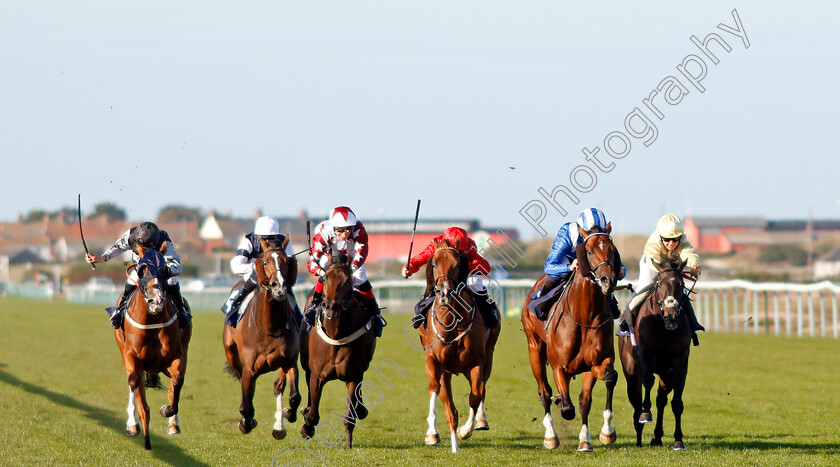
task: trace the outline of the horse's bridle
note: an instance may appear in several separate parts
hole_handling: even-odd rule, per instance
[[[283,277],[281,271],[279,259],[281,254],[284,258],[288,258],[283,248],[272,248],[266,250],[263,254],[262,262],[264,267],[268,261],[264,257],[264,255],[269,254],[273,260],[275,268],[272,274],[267,275],[267,283],[271,283],[271,279],[279,273],[281,278]],[[266,288],[265,284],[260,283],[259,285],[264,288]],[[283,283],[285,283],[285,278],[283,278]]]
[[[609,260],[605,260],[598,263],[594,266],[590,265],[590,270],[587,279],[595,283],[595,273],[601,266],[608,265],[614,268],[613,262]],[[610,234],[599,232],[588,234],[583,240],[582,242],[585,246],[587,242],[591,237],[600,236],[605,236],[609,238],[612,244],[612,239]],[[588,258],[586,258],[587,264],[589,264]]]
[[[448,272],[447,274],[441,274],[434,277],[433,282],[433,290],[435,295],[442,298],[444,296],[441,291],[438,287],[438,279],[446,277],[453,285],[445,296],[450,297],[454,293],[456,289],[457,279],[454,281]],[[460,251],[456,248],[449,246],[443,246],[436,249],[435,252],[442,250],[451,250],[455,252],[457,256],[457,266],[454,267],[453,270],[459,270],[460,266]],[[434,262],[432,266],[434,268]]]
[[[325,268],[325,272],[331,269],[337,269],[335,268],[345,269],[347,272],[350,284],[350,292],[346,294],[342,301],[338,303],[339,307],[339,311],[347,311],[352,306],[354,299],[352,280],[352,272],[350,266],[343,264],[332,264]],[[326,308],[323,304],[320,308],[320,314],[330,321],[336,316],[328,317],[325,312]],[[329,308],[334,309],[335,303]]]
[[[662,273],[667,272],[677,272],[682,278],[682,271],[677,269],[669,268],[660,271],[656,280],[656,284],[651,292],[651,301],[656,304],[659,309],[659,314],[664,316],[664,307],[676,309],[676,314],[678,318],[681,313],[681,309],[684,302],[693,289],[693,288],[687,293],[683,293],[682,299],[678,300],[671,295],[662,300],[656,300],[656,292],[661,284],[660,278]],[[679,286],[684,288],[684,283]]]

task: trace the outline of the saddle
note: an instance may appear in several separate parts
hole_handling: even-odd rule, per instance
[[[555,302],[559,300],[565,290],[569,280],[561,280],[551,289],[544,295],[537,297],[540,289],[533,292],[530,295],[531,300],[528,305],[528,309],[541,321],[545,321],[548,316],[548,311]]]

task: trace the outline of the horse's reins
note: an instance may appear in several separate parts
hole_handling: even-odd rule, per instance
[[[434,318],[431,320],[431,329],[439,340],[445,345],[450,346],[456,343],[470,331],[475,318],[475,304],[470,310],[470,320],[465,329],[454,338],[448,341],[440,334],[435,326],[436,320],[440,326],[445,326],[439,320],[437,314],[432,312]],[[439,291],[437,284],[438,279],[445,277],[454,282],[448,274],[440,274],[434,278],[433,286],[436,293]],[[436,249],[436,252],[440,250],[450,250],[458,252],[459,256],[459,266],[460,264],[460,253],[458,249],[450,246],[444,246]],[[454,288],[451,292],[455,292]],[[450,308],[452,306],[446,306]]]
[[[316,318],[316,333],[327,343],[334,346],[346,345],[356,340],[370,330],[373,318],[370,319],[358,329],[349,335],[339,339],[334,339],[327,335],[323,327],[322,318],[326,316],[324,312],[325,308],[322,304],[321,309]],[[354,294],[351,283],[350,287],[351,291],[347,294],[345,299],[340,304],[341,311],[347,311],[351,306],[354,299]],[[349,276],[352,276],[351,269],[347,264],[330,264],[325,270],[337,268],[346,269]]]
[[[128,305],[128,297],[126,297],[126,304],[125,319],[133,326],[142,330],[148,330],[165,328],[174,323],[177,318],[177,312],[173,313],[173,315],[167,322],[147,325],[141,324],[132,319],[130,315],[130,308]],[[136,271],[137,263],[132,263],[126,270],[129,279],[134,282],[144,301],[148,300],[144,286],[128,274],[128,270],[132,268]],[[161,289],[165,296],[166,295],[163,287],[156,283],[153,287],[157,287]]]
[[[278,252],[282,253],[286,258],[287,256],[282,248],[272,248],[266,250],[264,254],[270,253],[275,265],[275,269],[272,275],[266,276],[270,284],[271,276],[276,276],[279,272],[282,279],[282,274],[280,271],[279,256]],[[262,334],[269,337],[278,337],[285,333],[283,329],[275,332],[269,333],[266,332],[261,329],[256,319],[256,312],[252,313],[255,328]],[[288,304],[286,330],[291,329],[290,322],[295,322],[291,317],[291,304]],[[265,289],[268,290],[263,284],[258,284]],[[285,295],[280,301],[286,301]]]

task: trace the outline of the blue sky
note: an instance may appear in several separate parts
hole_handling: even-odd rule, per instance
[[[706,215],[758,215],[775,218],[840,218],[836,128],[840,47],[837,4],[773,2],[655,2],[636,7],[623,2],[576,5],[547,0],[527,2],[476,1],[248,2],[4,2],[0,7],[0,136],[4,170],[0,220],[11,220],[31,210],[73,206],[79,192],[88,211],[98,202],[111,201],[126,209],[132,219],[153,218],[164,204],[180,204],[248,216],[257,208],[276,215],[325,214],[336,205],[349,204],[360,217],[410,218],[418,198],[423,200],[421,215],[432,217],[476,217],[491,225],[517,226],[527,239],[539,234],[518,212],[543,189],[569,184],[570,173],[587,162],[580,150],[600,146],[612,131],[624,131],[624,118],[668,75],[684,80],[675,67],[689,54],[700,54],[689,38],[716,32],[733,48],[728,54],[717,48],[720,64],[709,64],[702,94],[692,86],[678,105],[664,107],[665,119],[654,121],[659,136],[647,148],[636,138],[627,157],[611,160],[615,165],[609,173],[596,171],[597,185],[568,207],[568,217],[550,209],[540,226],[550,235],[585,206],[601,206],[620,232],[648,232],[663,213]],[[719,23],[734,26],[731,10],[736,9],[751,45],[717,28]]]

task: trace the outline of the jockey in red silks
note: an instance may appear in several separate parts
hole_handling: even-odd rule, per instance
[[[314,325],[317,309],[320,305],[323,297],[323,277],[332,255],[346,254],[351,259],[350,268],[352,272],[353,287],[360,293],[365,310],[372,319],[372,328],[380,338],[384,325],[377,302],[370,283],[367,277],[364,265],[369,250],[367,233],[363,225],[348,206],[339,206],[332,211],[329,219],[320,223],[315,229],[311,247],[311,258],[307,264],[308,270],[319,278],[315,285],[311,303],[305,314],[305,320],[310,326]]]
[[[435,238],[422,252],[411,258],[403,267],[402,274],[406,279],[415,273],[433,257],[435,252],[434,242],[446,241],[459,250],[460,254],[466,256],[468,274],[466,284],[484,320],[486,327],[493,329],[498,322],[498,309],[495,303],[491,300],[481,279],[481,275],[487,275],[490,271],[490,264],[478,252],[475,242],[469,237],[464,229],[457,227],[448,227],[443,234]],[[413,325],[415,329],[420,327],[425,321],[425,315],[432,302],[432,290],[433,284],[427,283],[427,289],[421,302],[415,309],[415,315],[413,319]]]

